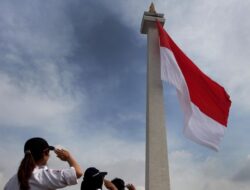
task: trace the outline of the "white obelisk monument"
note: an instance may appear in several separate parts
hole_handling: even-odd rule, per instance
[[[160,57],[159,38],[158,31],[156,25],[156,19],[163,25],[165,20],[163,14],[157,14],[152,3],[149,11],[144,13],[141,25],[141,34],[147,34],[147,101],[146,126],[146,173],[145,184],[146,190],[170,190],[170,186],[169,171],[168,162],[167,145],[165,125],[164,110],[163,94],[163,90],[160,71]]]

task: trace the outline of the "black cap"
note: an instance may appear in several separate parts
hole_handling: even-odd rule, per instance
[[[90,167],[85,171],[84,175],[84,179],[87,180],[89,180],[94,178],[98,176],[103,176],[103,178],[106,174],[107,176],[107,172],[101,172],[97,169],[94,167]]]
[[[33,154],[41,153],[46,150],[52,150],[56,149],[54,147],[49,145],[45,139],[38,137],[34,137],[36,138],[32,138],[28,140],[27,140],[24,146],[24,152],[27,153],[25,152],[29,151]]]
[[[121,190],[125,188],[125,183],[122,179],[118,178],[116,178],[111,181],[114,185],[115,185],[118,190]]]

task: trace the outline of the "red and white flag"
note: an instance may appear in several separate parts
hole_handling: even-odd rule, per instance
[[[182,51],[175,43],[161,25],[157,20],[157,25],[159,33],[160,43],[161,67],[161,79],[167,81],[176,88],[179,98],[181,106],[184,112],[185,118],[184,122],[185,122],[184,132],[185,136],[199,144],[204,145],[217,151],[218,151],[220,142],[224,135],[224,131],[226,128],[228,119],[229,111],[231,104],[230,98],[226,91],[217,83],[211,79],[200,70]]]

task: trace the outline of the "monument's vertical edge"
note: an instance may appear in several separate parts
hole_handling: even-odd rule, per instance
[[[167,144],[165,126],[165,118],[163,96],[163,91],[162,82],[160,76],[160,58],[159,37],[158,32],[155,21],[157,20],[163,24],[165,20],[163,17],[163,14],[159,14],[154,11],[151,6],[150,12],[144,12],[141,28],[141,33],[147,34],[148,49],[147,62],[147,98],[146,133],[146,177],[145,182],[146,190],[170,190],[170,186],[169,171],[168,163]]]

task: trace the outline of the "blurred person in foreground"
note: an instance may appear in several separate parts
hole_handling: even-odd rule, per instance
[[[27,140],[24,146],[24,157],[21,162],[18,171],[7,183],[4,188],[4,190],[53,190],[65,187],[71,185],[77,184],[77,179],[81,177],[82,173],[80,166],[77,162],[67,150],[61,149],[56,149],[52,146],[49,145],[45,139],[38,137]],[[50,156],[50,151],[54,151],[57,156],[60,160],[68,162],[70,167],[64,169],[58,170],[50,169],[46,166]]]
[[[136,190],[136,189],[133,184],[126,184],[126,186],[124,181],[125,180],[123,180],[119,178],[114,178],[111,182],[116,186],[117,190],[125,190],[126,187],[128,190]]]
[[[81,186],[81,190],[102,190],[103,188],[103,183],[105,187],[110,190],[117,190],[117,189],[114,184],[109,181],[110,180],[105,179],[105,177],[107,174],[107,172],[102,172],[97,169],[94,167],[89,167],[84,173],[83,182],[82,180]]]

